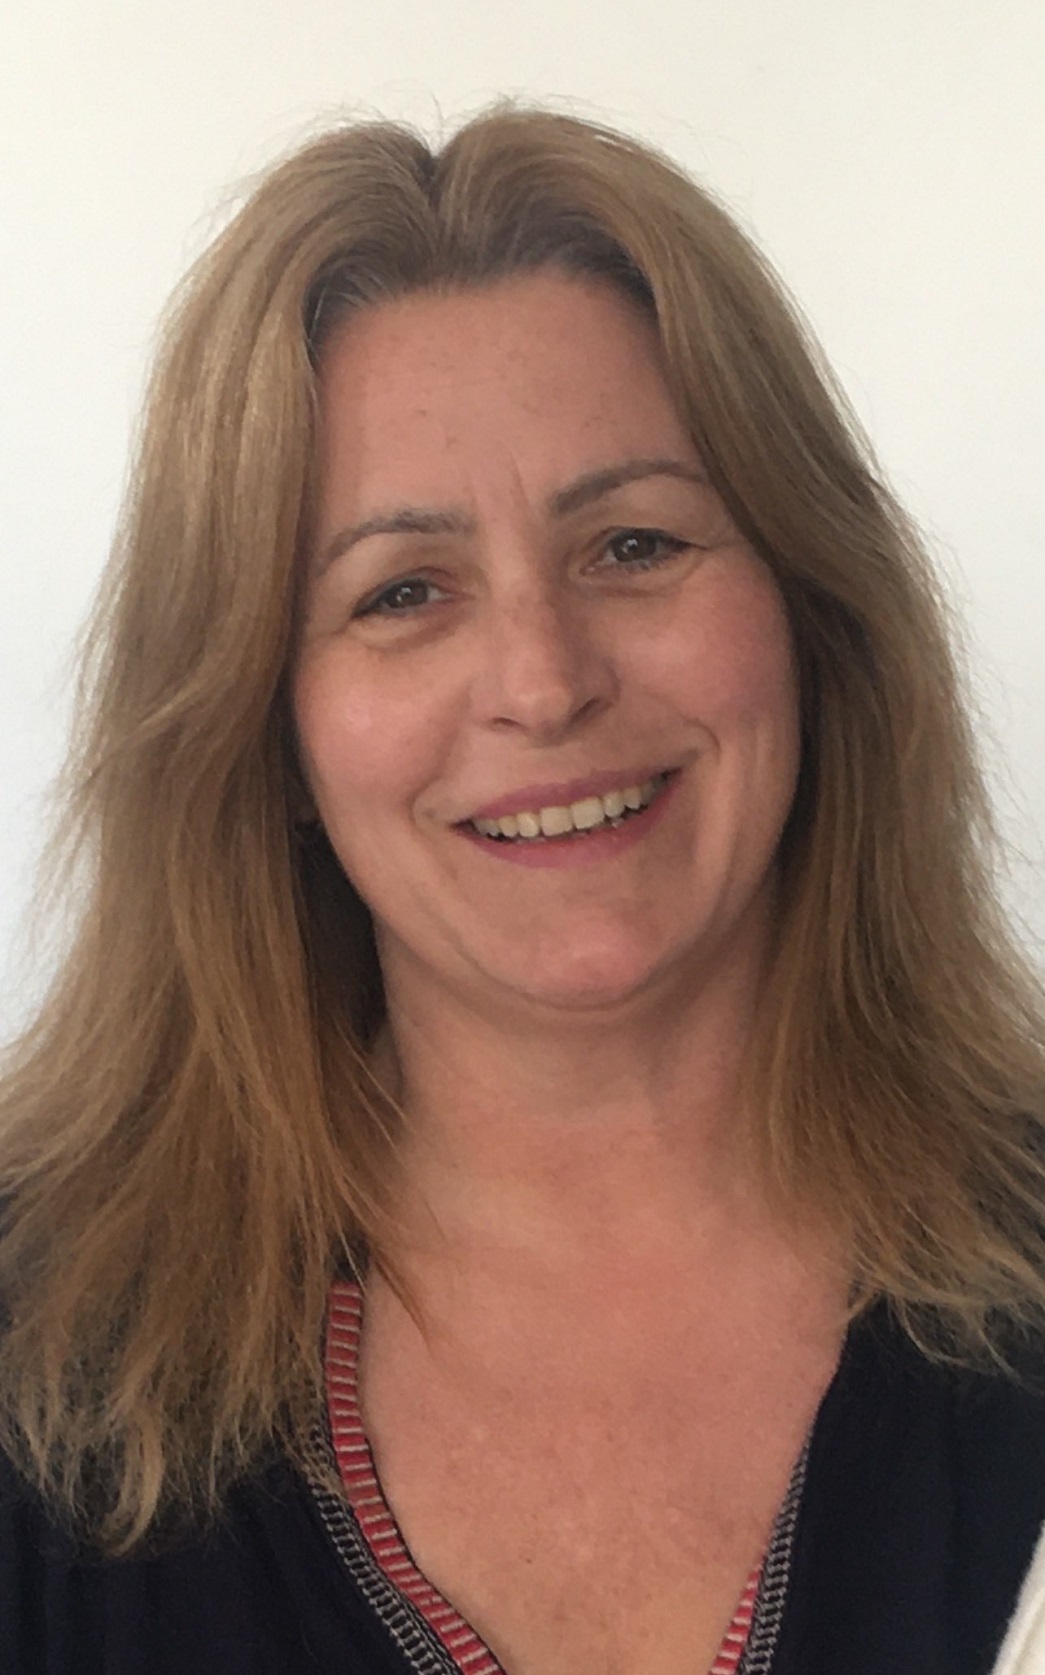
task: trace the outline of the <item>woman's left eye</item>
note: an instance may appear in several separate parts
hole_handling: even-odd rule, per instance
[[[689,548],[690,544],[661,530],[649,528],[634,528],[621,531],[607,541],[602,550],[604,555],[611,555],[614,562],[607,567],[638,571],[649,570],[667,562]]]
[[[354,612],[356,618],[386,616],[407,616],[433,603],[442,596],[441,590],[432,582],[422,577],[407,577],[388,585],[362,603]]]

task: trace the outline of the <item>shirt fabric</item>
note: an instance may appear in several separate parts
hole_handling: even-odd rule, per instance
[[[1023,1379],[948,1369],[927,1361],[880,1309],[853,1326],[767,1551],[741,1675],[1044,1675],[1045,1557],[1033,1558],[1045,1515],[1045,1378],[1032,1366]],[[420,1612],[384,1578],[346,1502],[277,1459],[230,1493],[222,1518],[204,1533],[122,1561],[100,1560],[80,1549],[0,1461],[0,1675],[456,1675],[453,1661]]]

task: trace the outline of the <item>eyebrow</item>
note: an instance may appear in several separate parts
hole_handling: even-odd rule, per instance
[[[703,486],[709,481],[701,468],[671,457],[634,459],[586,473],[551,495],[546,503],[546,511],[553,519],[566,517],[594,503],[622,486],[652,477],[663,476]],[[320,573],[362,541],[379,534],[396,535],[475,534],[474,520],[464,511],[407,505],[376,513],[336,534],[323,550],[318,567]]]

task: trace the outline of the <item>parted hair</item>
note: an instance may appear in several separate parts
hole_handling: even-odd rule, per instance
[[[229,1485],[275,1448],[301,1459],[322,1400],[321,1343],[329,1280],[343,1262],[389,1264],[399,1114],[371,1067],[384,1001],[370,918],[306,810],[287,693],[304,556],[310,548],[316,493],[317,378],[328,333],[352,313],[425,288],[479,286],[548,266],[622,288],[656,324],[674,397],[721,497],[784,591],[801,675],[803,754],[798,794],[781,847],[778,907],[745,1095],[755,1157],[782,1205],[834,1219],[853,1254],[853,1308],[884,1297],[930,1351],[970,1357],[1038,1321],[1045,1293],[1042,1236],[1045,1057],[1040,993],[997,908],[994,837],[947,623],[931,569],[777,278],[715,198],[650,147],[587,120],[501,102],[435,147],[399,124],[352,121],[321,134],[266,174],[184,282],[166,320],[115,550],[87,636],[61,828],[47,861],[55,899],[79,916],[48,997],[12,1052],[0,1093],[0,1440],[44,1492],[110,1550],[126,1550],[174,1513],[214,1511]]]

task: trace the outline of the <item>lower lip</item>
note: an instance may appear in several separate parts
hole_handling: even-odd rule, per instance
[[[673,796],[679,775],[674,772],[648,807],[633,814],[618,827],[606,826],[585,833],[552,838],[502,841],[486,838],[469,825],[457,827],[459,834],[490,858],[521,866],[544,868],[585,867],[617,856],[641,841],[659,822]]]

